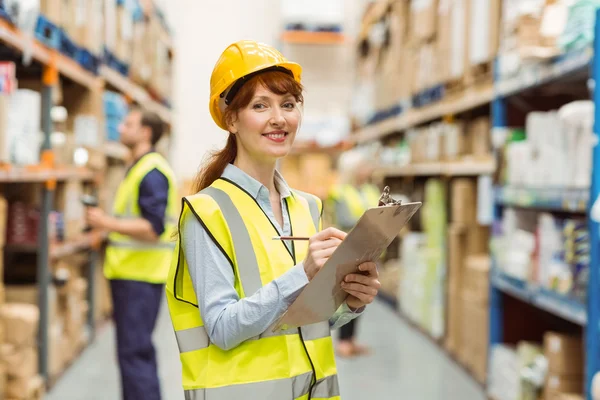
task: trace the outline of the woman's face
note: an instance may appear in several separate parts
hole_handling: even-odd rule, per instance
[[[248,106],[238,111],[237,120],[229,124],[230,132],[236,134],[238,145],[238,152],[244,152],[250,158],[259,163],[271,163],[288,154],[292,147],[301,119],[300,105],[292,94],[278,95],[259,85],[256,90]]]

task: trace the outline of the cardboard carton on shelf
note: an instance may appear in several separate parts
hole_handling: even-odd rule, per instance
[[[544,395],[547,399],[551,399],[559,393],[569,393],[578,394],[583,393],[584,385],[584,379],[583,375],[560,375],[549,373],[546,379],[546,382],[544,386]]]
[[[490,0],[486,1],[472,0],[468,0],[469,30],[469,65],[476,65],[491,62],[497,54],[499,42],[501,15],[501,0]]]
[[[45,386],[43,378],[40,376],[36,376],[32,378],[8,378],[6,392],[5,391],[6,400],[43,400],[45,393]]]
[[[471,301],[481,305],[487,304],[489,297],[489,274],[491,266],[491,261],[489,255],[486,254],[470,255],[466,258],[464,280],[464,293],[468,295]]]
[[[583,375],[584,371],[584,349],[582,337],[578,336],[574,336],[553,332],[547,332],[544,336],[544,355],[548,362],[548,370],[553,374],[566,376]]]
[[[39,311],[38,307],[30,304],[14,303],[10,304],[6,303],[0,309],[0,316],[4,325],[5,339],[6,343],[14,345],[18,347],[31,346],[35,345],[37,338],[37,333],[39,322]]]
[[[450,224],[448,228],[448,281],[449,293],[458,294],[462,287],[462,282],[466,252],[466,229],[461,224]]]
[[[433,38],[436,34],[437,22],[438,0],[414,0],[410,2],[410,17],[411,35],[413,39],[418,42],[426,41]]]
[[[451,186],[451,223],[460,224],[467,226],[473,225],[476,221],[476,204],[477,200],[476,181],[472,178],[457,178],[452,181]]]
[[[470,122],[467,126],[467,137],[470,144],[470,154],[476,157],[487,158],[491,152],[491,133],[490,135],[491,125],[488,117],[480,117]]]
[[[467,230],[467,238],[466,255],[472,255],[484,253],[489,253],[490,232],[490,228],[486,226],[476,224],[468,227]]]
[[[60,27],[62,20],[63,11],[62,13],[62,7],[64,0],[40,0],[40,13],[45,17],[51,22]]]
[[[31,346],[18,347],[8,344],[2,344],[0,347],[0,358],[7,369],[8,375],[12,378],[30,378],[35,377],[38,371],[38,354],[37,349]]]

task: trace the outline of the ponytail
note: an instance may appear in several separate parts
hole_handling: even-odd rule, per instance
[[[225,147],[219,151],[213,153],[204,167],[201,168],[194,181],[193,193],[197,193],[202,190],[208,187],[217,179],[221,176],[226,166],[234,161],[237,155],[237,146],[235,137],[236,136],[230,133],[227,140]]]

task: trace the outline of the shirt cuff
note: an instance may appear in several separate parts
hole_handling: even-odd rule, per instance
[[[342,314],[343,313],[360,314],[365,310],[366,306],[363,306],[358,309],[354,310],[354,311],[349,307],[345,301],[344,302],[341,307]]]
[[[304,269],[303,263],[301,262],[293,267],[280,277],[277,280],[281,295],[285,301],[289,304],[295,300],[299,293],[309,282],[309,281]]]

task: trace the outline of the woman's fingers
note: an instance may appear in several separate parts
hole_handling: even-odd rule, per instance
[[[355,297],[364,304],[369,304],[373,302],[374,298],[374,296],[365,294],[365,293],[355,291],[347,289],[344,290],[349,294]]]
[[[350,290],[354,292],[362,293],[368,295],[374,296],[376,295],[378,291],[375,287],[358,283],[352,283],[342,282],[341,287],[346,291]]]

